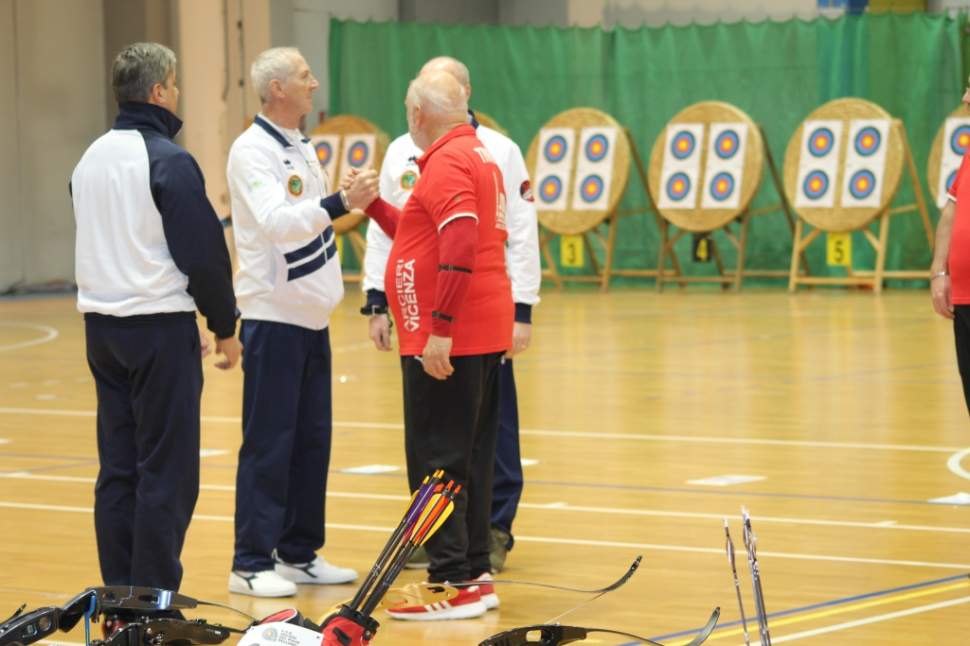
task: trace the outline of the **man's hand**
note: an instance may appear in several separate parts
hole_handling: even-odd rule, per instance
[[[452,346],[452,338],[448,337],[441,337],[432,334],[429,337],[421,356],[423,367],[426,373],[439,380],[443,380],[450,376],[454,371],[449,359]]]
[[[201,358],[204,358],[210,355],[212,351],[212,343],[208,336],[206,335],[200,330],[199,335]]]
[[[242,352],[242,346],[236,337],[234,336],[229,338],[216,340],[216,353],[223,355],[225,359],[216,363],[216,367],[223,370],[231,370],[238,362]]]
[[[931,279],[930,286],[933,308],[939,315],[950,320],[954,318],[952,301],[951,296],[951,284],[949,275],[940,275]]]
[[[339,186],[339,190],[346,190],[350,188],[352,184],[354,179],[359,173],[359,169],[355,168],[351,168],[344,177]]]
[[[513,328],[513,347],[505,354],[505,358],[510,359],[524,351],[528,348],[531,342],[531,324],[525,323],[515,322]]]
[[[375,346],[380,351],[389,351],[392,349],[391,342],[391,326],[388,314],[376,314],[369,317],[369,335]]]
[[[362,209],[372,202],[379,196],[379,177],[376,171],[371,169],[356,173],[351,179],[351,183],[348,188],[343,189],[351,210],[358,209]]]

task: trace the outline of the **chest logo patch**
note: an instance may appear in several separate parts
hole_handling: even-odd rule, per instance
[[[400,182],[400,186],[402,190],[412,190],[416,184],[418,176],[415,172],[411,170],[407,170],[401,177]]]
[[[300,176],[296,175],[293,175],[288,178],[287,186],[289,193],[298,198],[303,192],[303,182]]]

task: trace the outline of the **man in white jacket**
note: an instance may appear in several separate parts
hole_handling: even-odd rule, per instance
[[[294,48],[274,48],[261,53],[252,65],[251,76],[262,103],[261,112],[231,147],[227,170],[239,267],[236,280],[238,306],[241,312],[244,373],[243,432],[236,483],[235,553],[229,580],[230,592],[269,597],[294,595],[297,583],[332,584],[353,582],[356,571],[329,564],[315,552],[323,546],[325,494],[331,442],[331,356],[328,322],[344,292],[332,221],[352,208],[368,204],[376,194],[376,181],[359,181],[346,191],[330,192],[310,141],[299,131],[300,120],[312,109],[312,94],[319,86],[302,55]]]
[[[517,399],[511,357],[525,350],[531,341],[531,308],[540,301],[538,293],[541,281],[537,219],[530,182],[521,151],[515,142],[500,133],[479,124],[471,111],[468,119],[476,128],[476,134],[491,154],[502,171],[507,201],[508,246],[506,255],[515,306],[513,350],[507,354],[500,371],[500,422],[493,487],[491,522],[492,532],[491,566],[497,571],[503,569],[506,553],[513,545],[512,524],[524,486],[520,459]],[[384,286],[384,273],[392,241],[374,222],[368,225],[363,287],[368,299],[361,312],[369,317],[369,335],[379,350],[390,351],[390,323]],[[415,145],[410,135],[405,133],[391,143],[385,155],[380,175],[380,194],[386,200],[400,209],[405,204],[419,176],[416,160],[424,152]],[[437,70],[449,73],[461,83],[470,99],[471,85],[467,67],[452,57],[435,57],[423,66],[421,73]],[[408,567],[425,567],[427,562],[421,549],[412,560]]]

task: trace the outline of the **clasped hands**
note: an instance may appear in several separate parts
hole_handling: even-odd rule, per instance
[[[362,210],[379,196],[379,182],[377,172],[371,169],[365,170],[351,169],[343,179],[339,187],[350,210]]]

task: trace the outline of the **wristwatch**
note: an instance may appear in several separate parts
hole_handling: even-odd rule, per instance
[[[360,314],[367,316],[371,316],[388,313],[388,307],[385,305],[367,304],[360,308]]]

